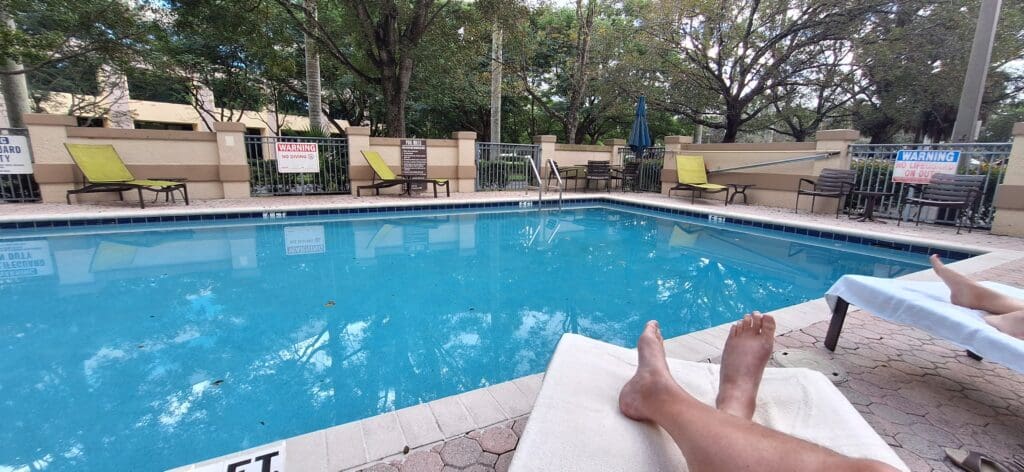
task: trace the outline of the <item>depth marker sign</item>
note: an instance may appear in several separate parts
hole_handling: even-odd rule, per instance
[[[943,150],[899,150],[893,169],[892,181],[897,183],[928,184],[933,174],[956,174],[961,151]]]
[[[279,142],[275,145],[278,173],[318,173],[320,170],[318,143],[292,142]]]
[[[0,135],[0,174],[32,174],[33,171],[31,155],[27,137],[15,135]]]

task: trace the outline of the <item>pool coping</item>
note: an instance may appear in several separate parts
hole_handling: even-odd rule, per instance
[[[0,229],[30,230],[8,237],[14,239],[48,236],[62,236],[72,234],[63,231],[69,228],[92,228],[113,227],[120,231],[126,226],[156,223],[179,223],[220,221],[231,224],[285,223],[296,217],[354,215],[377,216],[396,216],[407,212],[422,211],[490,209],[553,209],[559,198],[552,196],[544,198],[541,205],[534,207],[536,198],[524,197],[476,198],[440,201],[394,201],[383,204],[361,203],[340,205],[336,204],[279,206],[281,207],[189,208],[160,209],[140,216],[138,212],[126,210],[94,214],[70,214],[65,217],[0,216]],[[784,220],[784,225],[777,219],[728,211],[728,207],[704,208],[686,205],[682,202],[657,202],[614,195],[570,196],[564,200],[571,207],[581,205],[607,203],[686,217],[699,218],[723,217],[723,221],[712,221],[712,224],[730,224],[819,239],[846,242],[868,246],[878,246],[899,251],[922,254],[937,253],[946,258],[959,260],[986,253],[993,249],[954,242],[889,234],[881,236],[866,230],[833,227],[812,223]],[[60,232],[47,234],[46,229],[52,229]]]
[[[399,457],[411,451],[427,448],[470,432],[519,418],[529,413],[542,384],[543,372],[328,428],[171,469],[175,471],[194,471],[214,464],[227,463],[276,446],[290,452],[284,456],[284,467],[293,470],[352,470]],[[820,223],[776,219],[729,211],[728,207],[696,207],[680,202],[659,202],[614,195],[594,195],[568,198],[571,203],[610,203],[692,217],[720,216],[729,219],[772,225],[768,230],[779,231],[773,227],[795,228],[864,239],[887,241],[914,247],[938,248],[970,256],[949,265],[967,275],[1018,260],[1024,260],[1024,252],[894,234],[881,235],[865,230],[833,227]],[[535,203],[537,199],[523,196],[465,200],[389,202],[385,204],[363,203],[282,206],[273,208],[255,207],[156,210],[143,216],[131,211],[69,215],[56,221],[114,221],[128,219],[124,224],[144,223],[132,220],[169,217],[177,221],[202,221],[203,215],[230,221],[242,219],[219,218],[215,215],[261,214],[248,217],[269,223],[284,223],[289,212],[303,212],[329,215],[381,213],[388,216],[399,211],[462,209],[507,207],[513,209],[521,202]],[[664,340],[669,357],[694,361],[710,361],[721,353],[731,322]],[[777,336],[798,330],[831,317],[824,297],[768,312],[777,319]],[[0,228],[13,223],[52,221],[39,218],[0,216]],[[930,269],[898,277],[908,280],[938,280]],[[557,197],[547,196],[543,208],[556,201]],[[23,237],[37,237],[45,234],[32,231]]]

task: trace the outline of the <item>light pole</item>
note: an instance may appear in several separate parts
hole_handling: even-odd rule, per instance
[[[976,123],[978,119],[985,86],[987,73],[991,60],[991,56],[999,13],[1001,0],[982,0],[968,65],[952,135],[951,142],[973,142],[976,138]]]

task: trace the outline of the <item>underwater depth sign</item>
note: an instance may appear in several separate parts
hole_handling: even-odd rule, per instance
[[[898,183],[927,184],[933,174],[956,174],[961,151],[945,150],[899,150],[894,164],[892,181]]]
[[[0,174],[33,174],[32,162],[30,149],[28,143],[27,137],[15,135],[0,135]]]

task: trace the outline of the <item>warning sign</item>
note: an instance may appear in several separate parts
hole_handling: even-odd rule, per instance
[[[422,139],[402,139],[400,143],[400,154],[402,165],[402,174],[408,178],[419,179],[427,179],[427,151],[426,140]],[[412,184],[412,190],[423,190],[427,185],[422,182]]]
[[[0,281],[5,281],[28,277],[51,275],[54,271],[48,242],[44,240],[31,240],[27,241],[12,241],[0,243]]]
[[[318,143],[290,142],[279,142],[275,145],[278,173],[318,173],[320,170]]]
[[[929,182],[933,174],[956,174],[961,151],[947,150],[902,150],[897,152],[897,158],[893,168],[893,174],[892,181],[898,183],[925,184]]]
[[[31,155],[27,137],[14,135],[0,135],[0,174],[32,174],[33,172]]]

